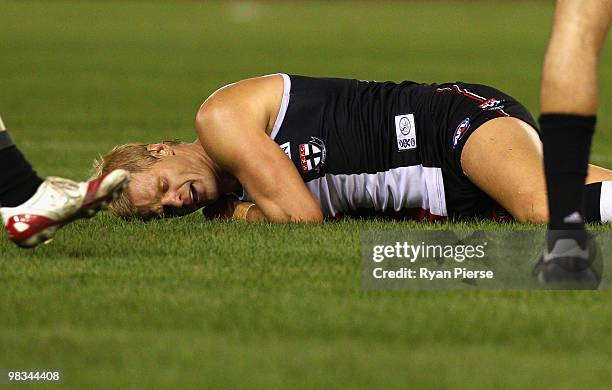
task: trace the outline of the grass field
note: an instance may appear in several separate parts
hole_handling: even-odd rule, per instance
[[[280,226],[206,222],[197,214],[178,220],[127,223],[102,214],[92,221],[80,221],[63,229],[53,243],[33,251],[22,251],[0,239],[0,368],[56,368],[64,371],[64,385],[71,388],[352,388],[390,387],[451,388],[606,388],[612,381],[611,292],[455,292],[363,291],[360,286],[360,232],[365,229],[501,228],[487,222],[477,225],[347,221],[319,226]],[[192,118],[201,101],[217,87],[244,77],[277,72],[430,82],[461,80],[492,84],[522,100],[537,115],[539,73],[552,13],[550,2],[281,2],[263,3],[0,1],[0,109],[14,139],[42,175],[59,175],[85,179],[93,158],[118,143],[173,138],[193,139]],[[601,110],[592,161],[612,168],[612,51],[608,42],[601,65]],[[502,229],[522,229],[516,225],[504,225]]]

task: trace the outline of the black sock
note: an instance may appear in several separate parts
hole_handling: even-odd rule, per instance
[[[602,222],[602,217],[600,214],[602,183],[600,182],[586,185],[584,194],[585,202],[584,206],[585,208],[585,222]]]
[[[14,207],[23,203],[29,199],[36,191],[43,181],[36,173],[22,154],[13,143],[6,131],[0,132],[0,205],[4,207]]]
[[[594,132],[596,117],[564,114],[544,114],[539,117],[544,147],[544,158],[549,208],[549,230],[584,230],[584,192],[587,169],[592,137]]]
[[[584,188],[584,212],[585,222],[593,223],[602,221],[602,217],[600,213],[601,207],[601,200],[602,182],[587,184]],[[549,252],[552,251],[557,240],[570,238],[576,240],[579,245],[584,249],[587,243],[588,237],[586,230],[584,228],[568,230],[566,229],[560,230],[549,230],[547,233],[547,242]]]

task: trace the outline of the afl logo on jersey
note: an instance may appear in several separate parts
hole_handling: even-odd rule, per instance
[[[322,167],[325,162],[326,156],[326,151],[324,143],[319,139],[315,137],[310,137],[310,141],[304,144],[300,144],[299,147],[300,162],[303,172],[306,173],[314,170],[317,171]]]
[[[459,141],[462,137],[468,130],[470,127],[470,120],[471,119],[467,118],[460,123],[454,132],[452,143],[453,145],[453,149],[455,149]]]

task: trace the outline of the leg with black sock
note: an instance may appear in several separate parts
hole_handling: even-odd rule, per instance
[[[32,248],[44,242],[49,242],[59,228],[76,219],[92,217],[99,211],[107,208],[111,201],[117,197],[127,186],[129,175],[127,171],[118,169],[86,182],[78,182],[58,177],[50,177],[43,181],[34,171],[25,158],[13,143],[0,117],[0,218],[10,239],[21,247]]]
[[[546,238],[546,249],[536,268],[539,280],[546,284],[551,284],[561,288],[597,288],[601,277],[593,267],[596,250],[589,241],[589,237],[584,225],[585,221],[593,222],[602,220],[599,209],[600,201],[596,193],[602,188],[594,184],[585,187],[591,143],[596,120],[594,116],[562,114],[545,114],[540,117],[544,146],[544,160],[549,210],[549,223]]]
[[[562,226],[562,229],[549,229],[546,236],[547,240],[546,250],[539,260],[534,272],[542,282],[555,285],[562,288],[581,288],[596,289],[600,282],[602,269],[600,252],[597,247],[597,243],[590,239],[588,234],[583,225],[573,224],[582,228],[576,229],[566,228],[573,225],[565,223],[564,225],[555,224],[554,226]],[[583,187],[584,208],[583,213],[585,221],[591,223],[603,222],[607,223],[612,222],[612,180],[591,183]]]
[[[584,225],[585,219],[590,222],[598,217],[599,200],[596,207],[592,201],[599,186],[592,185],[585,187],[591,143],[596,121],[595,116],[563,114],[543,114],[540,118],[544,148],[544,158],[549,210],[549,226],[546,237],[546,249],[536,268],[539,280],[544,283],[556,285],[561,288],[597,288],[601,277],[592,267],[595,254],[594,248],[589,245],[589,237]],[[585,197],[590,201],[587,208]]]
[[[4,207],[14,207],[23,203],[33,196],[43,181],[36,173],[23,155],[13,143],[0,118],[0,205]]]
[[[559,230],[549,229],[546,236],[547,240],[546,250],[538,262],[534,271],[540,280],[548,284],[553,284],[558,288],[581,288],[596,289],[601,279],[602,265],[601,253],[595,241],[590,239],[588,234],[584,227],[580,229],[563,229]],[[598,169],[597,173],[590,171],[588,179],[591,183],[584,186],[584,207],[583,211],[585,222],[594,223],[612,223],[612,173],[604,169],[592,166],[593,170]],[[596,182],[593,180],[606,180]]]
[[[584,228],[584,186],[586,181],[591,142],[595,127],[596,118],[592,116],[587,116],[563,114],[545,114],[540,117],[544,147],[544,158],[549,208],[549,230],[580,230]]]
[[[544,158],[549,208],[549,226],[546,249],[536,268],[539,280],[549,283],[572,281],[585,282],[594,281],[589,268],[591,259],[588,246],[588,237],[584,227],[585,211],[584,199],[587,168],[597,109],[597,65],[602,47],[610,25],[612,14],[605,2],[586,2],[578,0],[557,1],[552,32],[543,67],[541,93],[541,116],[540,121],[544,146]]]

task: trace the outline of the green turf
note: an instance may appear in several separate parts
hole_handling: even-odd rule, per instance
[[[65,372],[64,384],[72,388],[182,387],[215,388],[427,387],[432,388],[604,388],[612,382],[610,364],[612,311],[609,292],[364,292],[360,286],[360,232],[365,229],[415,229],[447,227],[427,224],[347,221],[319,226],[279,226],[204,222],[197,214],[181,220],[125,223],[103,214],[92,221],[80,221],[62,230],[53,244],[31,251],[20,250],[0,239],[0,368],[59,368]],[[248,76],[277,72],[393,80],[446,81],[462,80],[492,84],[519,98],[537,114],[539,74],[552,11],[550,2],[274,2],[270,3],[124,2],[41,2],[0,0],[0,109],[12,135],[41,174],[85,178],[93,157],[117,143],[175,138],[193,139],[192,117],[202,100],[218,86]],[[592,161],[611,168],[612,128],[612,54],[609,43],[601,64],[601,112]],[[458,228],[517,229],[521,226],[484,224],[452,226]]]

